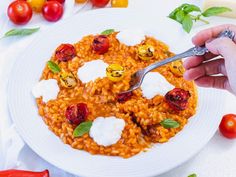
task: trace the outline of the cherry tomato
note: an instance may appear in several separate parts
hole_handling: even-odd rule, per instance
[[[132,92],[127,92],[129,93],[121,93],[117,95],[117,100],[119,103],[123,103],[129,100],[129,98],[130,100],[133,94]]]
[[[71,72],[67,72],[63,71],[62,73],[61,71],[60,78],[60,82],[63,87],[68,88],[72,88],[76,86],[77,84],[77,80],[73,73]]]
[[[36,172],[23,170],[19,170],[11,169],[12,170],[8,170],[0,171],[0,177],[49,177],[49,172],[50,171],[46,170],[40,172]]]
[[[78,125],[86,120],[87,117],[89,112],[88,111],[87,105],[84,103],[79,103],[77,104],[73,104],[67,107],[65,115],[68,121],[72,124]]]
[[[99,54],[103,54],[107,52],[109,48],[109,38],[108,40],[107,36],[103,35],[99,35],[95,37],[93,41],[92,46],[93,50]]]
[[[172,62],[170,68],[171,72],[176,76],[178,77],[182,77],[185,70],[181,61],[174,61],[176,62]]]
[[[94,6],[98,7],[102,7],[106,6],[109,2],[111,0],[91,0],[91,2]]]
[[[173,110],[177,111],[181,111],[186,109],[187,107],[188,100],[190,97],[191,96],[189,92],[179,88],[174,88],[174,89],[170,91],[165,95],[165,99],[168,104]]]
[[[54,1],[49,1],[45,3],[42,10],[42,13],[45,19],[51,22],[53,22],[57,21],[62,17],[63,13],[63,8],[62,4],[58,3],[60,2]]]
[[[33,11],[37,12],[41,12],[42,10],[42,8],[44,4],[46,1],[47,0],[27,0],[27,1],[33,10]]]
[[[145,60],[149,60],[153,58],[154,56],[154,54],[155,50],[153,46],[146,44],[142,45],[141,44],[138,48],[138,55],[140,59]]]
[[[124,8],[128,7],[128,0],[112,0],[111,3],[112,7],[116,7],[121,8],[123,7]]]
[[[224,116],[223,117],[219,126],[219,129],[223,136],[224,136],[231,139],[236,138],[236,115],[234,114],[228,114]]]
[[[26,24],[31,18],[32,16],[32,9],[28,3],[24,1],[13,1],[8,7],[8,12],[7,10],[8,16],[13,23],[20,25]]]
[[[88,0],[75,0],[77,4],[78,3],[84,3]]]
[[[113,64],[109,65],[106,69],[106,74],[109,79],[114,82],[118,82],[118,81],[122,80],[122,79],[124,75],[124,68],[120,65],[116,64]]]
[[[62,44],[56,49],[55,56],[57,60],[65,62],[73,59],[76,55],[76,51],[73,45],[69,44]]]
[[[49,1],[56,1],[60,3],[60,4],[64,4],[65,0],[46,0]]]

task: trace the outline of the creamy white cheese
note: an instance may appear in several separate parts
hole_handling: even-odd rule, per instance
[[[108,64],[104,63],[103,60],[101,60],[97,59],[99,60],[95,60],[88,62],[87,62],[80,68],[78,70],[77,74],[79,79],[84,83],[88,83],[88,82],[96,80],[97,78],[101,78],[106,77],[106,69],[108,66]]]
[[[35,98],[39,98],[41,95],[43,99],[43,103],[44,101],[45,103],[49,101],[49,100],[53,100],[56,99],[58,94],[60,90],[58,84],[57,85],[57,80],[53,79],[49,79],[47,80],[43,80],[39,81],[34,87],[33,86],[32,93]]]
[[[116,143],[121,137],[122,132],[125,126],[125,122],[123,119],[119,119],[115,117],[105,117],[107,118],[101,117],[99,117],[94,120],[91,128],[89,134],[90,136],[98,145],[109,146]]]
[[[157,95],[163,95],[163,97],[166,93],[174,88],[174,86],[169,83],[165,78],[165,77],[160,74],[157,72],[149,72],[144,78],[142,85],[141,84],[141,89],[144,97],[148,98],[146,99],[151,99]]]
[[[145,41],[145,35],[143,31],[139,30],[123,30],[118,33],[116,37],[119,41],[120,42],[125,44],[129,46],[133,46],[137,44],[140,44],[144,39]]]

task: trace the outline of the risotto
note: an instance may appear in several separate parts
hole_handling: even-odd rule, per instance
[[[131,75],[137,71],[153,63],[174,55],[164,43],[152,37],[144,36],[141,42],[130,46],[119,40],[117,36],[119,32],[111,31],[102,35],[89,35],[84,37],[78,42],[74,44],[62,44],[56,50],[42,72],[41,81],[50,80],[56,80],[54,89],[50,88],[42,94],[37,95],[37,100],[38,112],[51,131],[62,140],[65,144],[69,144],[73,148],[86,151],[92,154],[96,154],[128,158],[148,149],[155,143],[164,143],[180,131],[187,123],[189,118],[195,114],[197,105],[197,92],[194,83],[184,80],[182,76],[183,72],[182,62],[175,62],[158,68],[153,71],[164,77],[168,83],[172,85],[174,89],[168,91],[165,95],[159,94],[153,95],[150,99],[144,96],[141,87],[130,94],[122,95],[121,92],[129,89]],[[93,137],[101,132],[102,139],[106,138],[106,133],[114,134],[116,141],[110,141],[105,145],[102,144]],[[99,60],[105,64],[104,69],[100,69],[99,64],[92,69],[79,70],[89,62]],[[110,118],[117,121],[110,123],[103,121]],[[48,100],[42,98],[53,91],[53,96],[48,95]],[[84,79],[89,77],[94,75],[90,81]],[[98,78],[94,73],[99,72]],[[106,124],[106,128],[102,126],[102,123]],[[115,76],[108,72],[114,72]],[[120,133],[115,133],[116,129]],[[118,121],[119,126],[115,125]],[[45,84],[47,87],[51,84]]]

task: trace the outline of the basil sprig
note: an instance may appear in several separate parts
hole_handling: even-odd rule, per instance
[[[3,38],[13,36],[25,36],[30,35],[38,31],[39,31],[40,28],[39,27],[37,28],[27,28],[17,29],[13,29],[9,31],[4,34]]]
[[[197,175],[195,173],[188,176],[189,177],[197,177]]]
[[[48,68],[55,74],[55,73],[59,73],[61,70],[59,66],[54,62],[52,61],[48,61],[47,64]]]
[[[209,8],[202,12],[202,10],[197,6],[193,4],[189,4],[185,3],[175,9],[170,13],[168,17],[180,23],[185,31],[188,33],[190,32],[193,26],[193,22],[200,21],[204,22],[204,23],[208,24],[210,23],[201,17],[208,17],[213,16],[226,12],[233,11],[229,8],[225,7],[213,7]],[[194,16],[193,14],[190,14],[194,12]]]
[[[79,137],[82,136],[87,133],[88,133],[92,125],[92,121],[87,121],[85,122],[84,122],[78,125],[75,129],[73,133],[74,138],[75,137]]]
[[[105,35],[109,35],[113,33],[114,32],[116,31],[113,29],[108,29],[104,31],[100,34]]]
[[[172,119],[168,118],[166,119],[165,119],[159,123],[165,128],[178,128],[180,126],[179,122],[176,121]]]

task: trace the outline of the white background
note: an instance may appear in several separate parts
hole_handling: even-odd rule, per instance
[[[236,141],[226,139],[217,132],[216,133],[209,143],[191,160],[177,168],[167,173],[160,176],[161,177],[187,177],[190,173],[195,173],[200,177],[236,177]],[[6,87],[8,75],[14,62],[24,49],[35,37],[35,35],[23,38],[13,38],[0,41],[0,116],[0,131],[2,138],[11,135],[11,129],[7,128],[4,124],[10,125],[9,115],[7,111],[6,94]],[[44,161],[33,152],[26,145],[21,151],[17,160],[18,164],[8,164],[11,168],[18,165],[23,169],[36,170],[41,170],[47,168],[49,169],[53,177],[72,176],[63,172]],[[166,3],[166,12],[169,12],[178,5],[185,2],[194,3],[201,6],[202,1],[196,0],[189,1],[185,0],[130,0],[129,8],[145,11],[148,13],[152,11],[157,13],[157,17],[149,17],[154,18],[152,23],[155,23],[155,18],[158,18],[158,12],[156,12],[156,7],[161,3]],[[11,0],[6,0],[0,4],[0,36],[10,29],[14,27],[6,16],[6,8],[10,1]],[[222,91],[227,100],[226,105],[222,105],[225,109],[225,113],[236,113],[236,97],[230,94]],[[39,16],[35,16],[29,26],[34,27],[41,26],[43,31],[46,28],[54,27],[53,25],[46,22]],[[78,7],[74,8],[72,0],[66,0],[71,2],[66,4],[66,13],[65,18],[71,15],[80,8]],[[236,20],[219,18],[210,18],[211,24],[231,23],[236,24]],[[0,169],[3,169],[6,162],[3,158],[6,152],[2,148],[7,146],[5,144],[1,146],[1,135],[0,138]],[[88,4],[82,11],[90,9]],[[18,148],[16,147],[8,146],[11,148]],[[212,121],[214,121],[214,117],[212,117]]]

